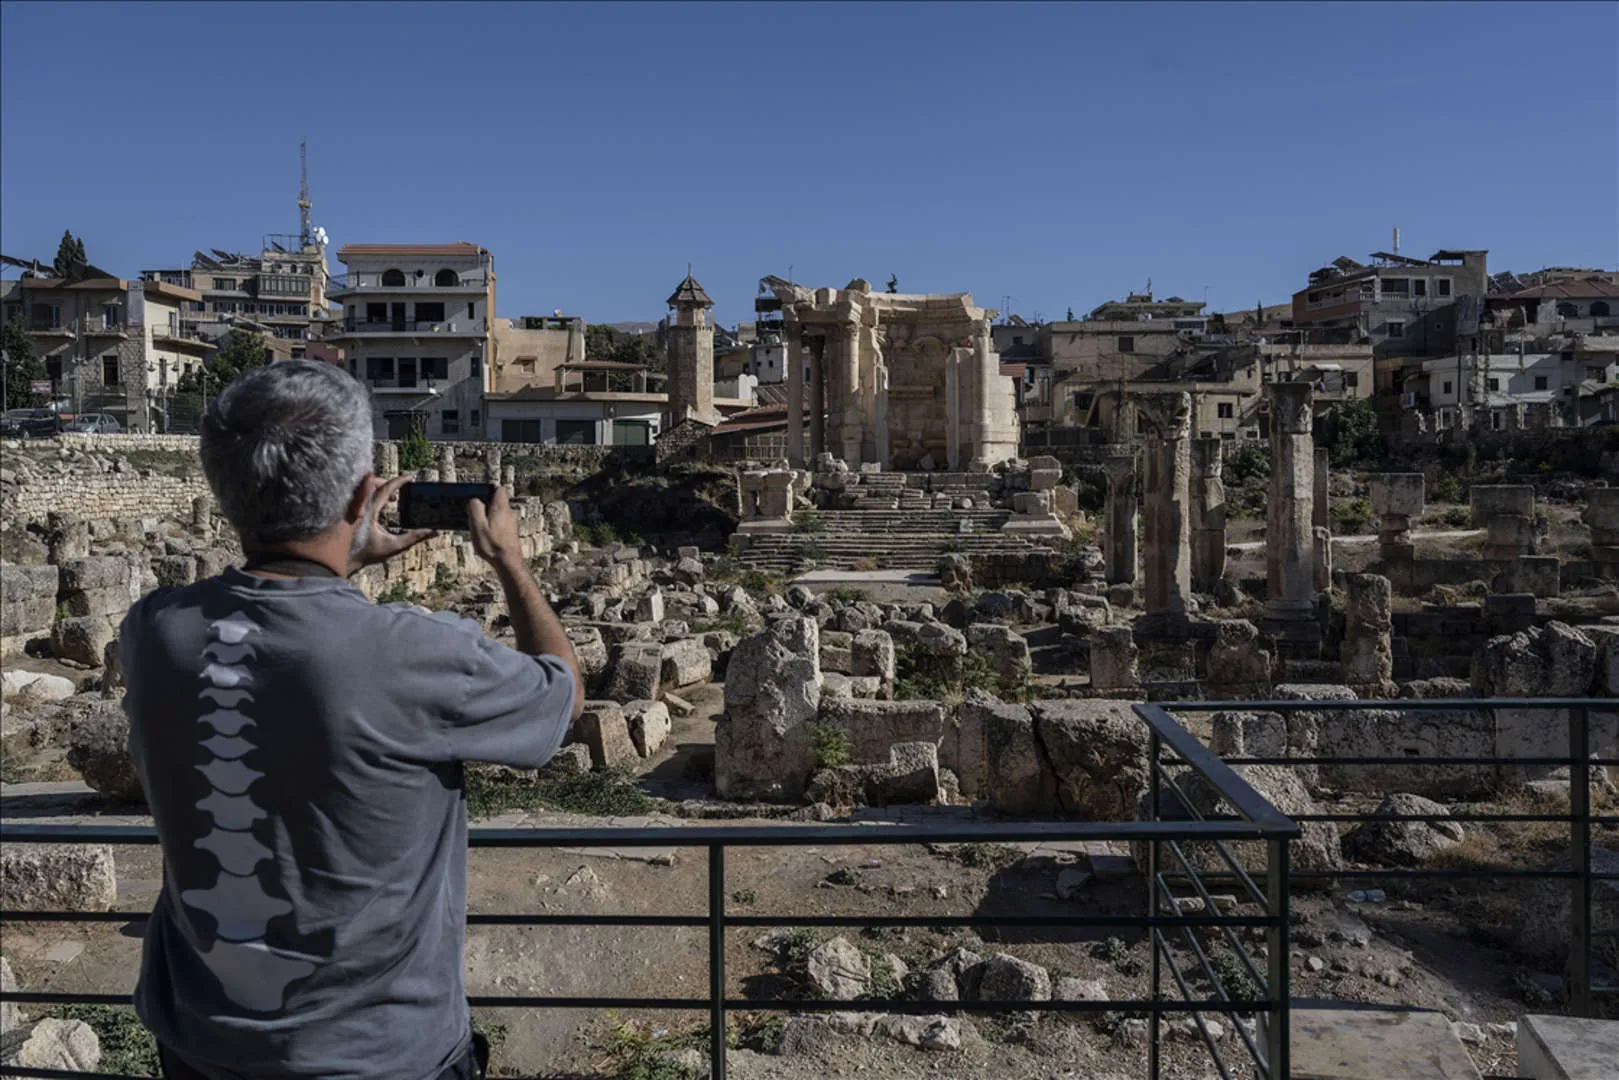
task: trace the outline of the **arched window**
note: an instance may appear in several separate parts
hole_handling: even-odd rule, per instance
[[[1599,300],[1593,302],[1590,307],[1590,316],[1594,318],[1597,317],[1608,317],[1611,312],[1610,305],[1605,301]]]
[[[381,283],[383,287],[403,287],[406,283],[406,279],[404,274],[401,270],[395,269],[390,269],[383,272],[381,279]]]
[[[438,271],[435,276],[434,281],[435,286],[440,287],[453,287],[460,284],[458,275],[454,270],[445,268]]]
[[[1572,318],[1578,316],[1577,306],[1574,303],[1564,302],[1556,305],[1556,312],[1558,316]]]

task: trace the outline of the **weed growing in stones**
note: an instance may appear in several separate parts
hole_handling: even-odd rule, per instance
[[[1208,955],[1210,968],[1219,979],[1228,998],[1234,1000],[1257,1000],[1261,995],[1261,990],[1243,962],[1235,953],[1225,948],[1210,950]]]
[[[58,1019],[83,1021],[94,1030],[99,1040],[102,1054],[100,1066],[105,1072],[135,1076],[161,1076],[161,1065],[155,1039],[140,1021],[131,1007],[93,1004],[59,1006],[51,1014]]]
[[[632,1021],[617,1024],[604,1048],[614,1061],[612,1076],[616,1080],[691,1080],[691,1071],[668,1055],[686,1047],[691,1039],[648,1030]]]
[[[402,603],[413,603],[417,600],[406,579],[401,578],[380,592],[375,600],[379,604]]]
[[[1520,1000],[1531,1007],[1543,1008],[1556,1004],[1555,994],[1533,979],[1529,972],[1520,969],[1514,972],[1512,983],[1513,990]]]
[[[741,905],[752,905],[757,903],[757,892],[750,889],[732,891],[731,900],[735,903]]]
[[[868,599],[867,595],[863,589],[853,586],[841,586],[828,591],[825,595],[826,599],[845,604],[859,603]]]
[[[760,598],[772,595],[779,595],[784,584],[780,577],[762,570],[749,570],[741,575],[738,583],[752,596]]]
[[[819,723],[810,723],[805,725],[810,737],[812,754],[818,767],[827,768],[849,764],[852,758],[852,743],[847,732],[835,725]]]
[[[457,576],[447,563],[436,563],[433,585],[434,589],[445,590],[453,588],[457,581]]]
[[[826,532],[827,528],[826,521],[817,514],[811,513],[802,513],[792,522],[792,532],[807,535],[817,535]]]
[[[728,632],[740,638],[748,636],[752,633],[752,627],[747,617],[737,610],[693,622],[691,626],[694,633],[705,633],[719,631]]]
[[[825,880],[832,885],[847,886],[853,886],[859,883],[859,871],[852,867],[845,866],[840,868],[829,875]]]
[[[1365,532],[1372,518],[1372,513],[1369,500],[1364,497],[1357,497],[1336,504],[1331,507],[1331,515],[1338,532],[1345,534],[1355,534]]]
[[[812,929],[804,927],[796,927],[780,937],[775,944],[775,952],[778,965],[784,973],[793,974],[801,972],[818,943]]]
[[[1130,951],[1130,947],[1119,937],[1109,937],[1093,946],[1092,955],[1110,964],[1123,975],[1134,976],[1141,974],[1144,969],[1144,963]]]
[[[903,982],[899,977],[891,960],[886,956],[872,956],[871,961],[871,990],[867,996],[874,1000],[893,1000],[903,997],[905,988]]]
[[[775,1054],[780,1048],[788,1017],[780,1013],[763,1014],[763,1018],[750,1021],[741,1026],[735,1036],[735,1047],[762,1053]]]
[[[1021,860],[1024,853],[1019,849],[1006,845],[993,844],[984,842],[972,842],[955,845],[948,852],[949,856],[962,865],[974,869],[999,869]]]

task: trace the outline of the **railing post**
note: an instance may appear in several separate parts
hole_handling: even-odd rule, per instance
[[[1571,860],[1573,895],[1573,922],[1570,961],[1570,1008],[1575,1015],[1591,1016],[1591,924],[1592,884],[1590,876],[1590,782],[1589,715],[1587,707],[1579,706],[1569,711]]]
[[[1288,838],[1272,836],[1268,841],[1267,880],[1267,902],[1271,923],[1267,931],[1268,994],[1271,1003],[1266,1043],[1268,1080],[1287,1080],[1290,1075],[1290,975],[1289,956],[1290,934],[1289,853]]]
[[[1161,819],[1160,793],[1161,783],[1161,738],[1156,728],[1151,728],[1149,742],[1149,800],[1151,821],[1157,824]],[[1159,841],[1154,837],[1147,842],[1147,914],[1150,920],[1159,912]],[[1151,956],[1150,992],[1153,1005],[1161,1004],[1160,981],[1161,976],[1160,933],[1156,924],[1148,924],[1148,939]],[[1161,1011],[1155,1007],[1149,1017],[1149,1080],[1159,1080],[1160,1071]]]
[[[711,1054],[710,1080],[725,1080],[727,1043],[725,997],[725,902],[724,843],[710,843],[708,850],[709,918],[709,950]]]

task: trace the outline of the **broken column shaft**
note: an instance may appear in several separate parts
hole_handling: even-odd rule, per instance
[[[1286,382],[1269,384],[1271,471],[1270,494],[1267,516],[1266,551],[1268,593],[1262,630],[1285,644],[1284,652],[1294,655],[1313,654],[1320,642],[1320,628],[1314,617],[1314,502],[1313,389],[1308,382]]]
[[[1103,541],[1104,545],[1105,577],[1108,584],[1135,584],[1137,573],[1137,548],[1134,458],[1127,445],[1114,448],[1105,461],[1107,484]]]
[[[1191,397],[1184,392],[1143,394],[1137,403],[1148,429],[1143,490],[1145,509],[1144,536],[1144,586],[1146,611],[1188,611],[1191,588],[1190,497],[1191,458],[1190,439]]]
[[[1192,502],[1192,585],[1197,592],[1212,593],[1223,575],[1226,563],[1227,524],[1223,476],[1222,443],[1218,436],[1204,434],[1191,442]]]

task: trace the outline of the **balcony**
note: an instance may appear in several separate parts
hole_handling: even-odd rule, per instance
[[[452,319],[439,322],[420,322],[401,320],[368,321],[351,317],[344,320],[342,336],[356,336],[428,335],[482,337],[487,331],[487,319]]]
[[[78,332],[85,337],[110,337],[127,338],[129,328],[124,324],[113,322],[109,322],[102,316],[87,316],[79,321]]]
[[[383,284],[383,272],[356,271],[332,276],[327,284],[327,296],[332,297],[359,292],[418,293],[477,293],[487,290],[490,276],[482,270],[458,275],[456,284],[437,284],[433,276],[425,275],[420,278],[407,276],[402,283]]]

